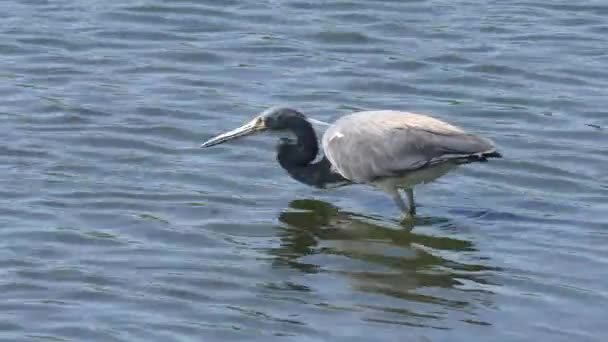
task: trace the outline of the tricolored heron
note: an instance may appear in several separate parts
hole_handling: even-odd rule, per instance
[[[486,161],[490,157],[501,158],[493,143],[487,139],[468,133],[457,127],[426,115],[388,110],[358,112],[342,117],[329,127],[322,138],[323,157],[315,163],[319,148],[317,136],[309,118],[297,110],[283,107],[274,107],[263,112],[241,127],[217,136],[203,143],[201,147],[208,147],[223,143],[232,139],[267,130],[291,132],[297,139],[282,138],[278,146],[278,162],[292,177],[303,183],[320,188],[358,183],[373,185],[389,194],[406,217],[412,217],[415,213],[413,186],[434,180],[461,164]],[[398,190],[403,189],[410,205],[406,205]]]

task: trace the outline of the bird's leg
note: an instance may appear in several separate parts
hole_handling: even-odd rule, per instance
[[[414,196],[413,189],[409,188],[405,190],[408,199],[409,211],[409,215],[410,213],[413,217],[416,213],[416,206],[414,200]]]
[[[394,202],[402,213],[402,218],[401,223],[406,226],[413,227],[415,209],[412,210],[414,202],[413,201],[413,190],[407,190],[408,194],[408,200],[410,204],[410,207],[407,206],[402,197],[400,193],[399,189],[390,183],[377,183],[376,185],[385,192],[390,195]]]
[[[391,193],[393,200],[400,210],[401,210],[402,214],[401,224],[411,229],[413,228],[414,217],[411,208],[407,206],[400,194],[398,189],[394,189]],[[408,194],[408,200],[410,198]]]
[[[395,191],[391,191],[391,195],[393,200],[402,213],[404,213],[408,212],[408,208],[402,197],[397,189],[393,190]]]
[[[409,188],[404,190],[408,200],[408,205],[406,209],[405,204],[402,199],[401,201],[403,204],[403,216],[401,222],[401,224],[409,230],[413,229],[415,222],[416,207],[415,205],[414,198],[413,189]]]

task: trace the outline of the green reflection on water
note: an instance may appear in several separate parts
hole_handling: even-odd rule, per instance
[[[424,321],[441,319],[446,310],[456,310],[475,316],[475,307],[478,303],[491,307],[493,294],[489,289],[488,274],[497,269],[480,264],[460,261],[459,254],[478,253],[473,243],[469,240],[419,234],[403,228],[397,223],[383,221],[368,217],[343,211],[325,202],[307,199],[293,201],[279,216],[279,221],[284,224],[279,234],[280,246],[270,251],[275,257],[274,264],[278,267],[289,267],[305,273],[317,273],[326,272],[349,278],[354,290],[373,295],[381,295],[427,306],[423,313],[410,308],[380,306],[364,302],[355,305],[360,308],[371,309],[415,318],[416,322],[404,321],[400,324],[428,326]],[[445,227],[451,224],[450,219],[439,217],[421,217],[416,218],[414,223],[416,227],[439,225]],[[338,256],[350,261],[340,265],[337,270],[310,256]],[[488,325],[476,316],[473,320],[469,317],[462,318],[463,322],[472,321]]]

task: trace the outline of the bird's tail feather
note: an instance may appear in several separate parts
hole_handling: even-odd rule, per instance
[[[502,154],[496,151],[492,151],[492,152],[483,153],[471,155],[460,158],[457,159],[457,163],[462,164],[470,163],[475,162],[487,162],[489,157],[490,158],[502,158]]]
[[[483,157],[488,158],[502,158],[502,154],[497,151],[493,151],[489,153],[486,153],[482,154]]]

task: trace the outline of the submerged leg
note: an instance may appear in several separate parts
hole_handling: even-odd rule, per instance
[[[407,206],[405,202],[403,200],[400,194],[399,189],[389,182],[380,182],[376,184],[375,184],[378,188],[388,194],[392,198],[394,202],[400,210],[400,211],[404,213],[407,212]]]
[[[405,191],[407,195],[409,208],[409,212],[411,215],[415,215],[416,213],[416,206],[414,200],[414,196],[413,189],[409,188],[410,189],[406,189]]]
[[[399,209],[404,213],[408,212],[408,208],[404,201],[403,200],[398,190],[396,189],[390,193],[392,194],[391,195],[393,200]]]
[[[391,195],[394,201],[402,213],[401,224],[405,226],[411,230],[413,227],[414,221],[414,217],[410,207],[407,206],[397,189],[393,190],[395,191],[391,191]],[[409,195],[408,198],[409,200]]]
[[[401,223],[406,226],[413,227],[413,223],[414,221],[412,207],[408,207],[401,196],[399,189],[391,183],[387,182],[385,183],[380,183],[376,184],[379,188],[385,192],[390,195],[394,202],[402,213],[402,218]],[[410,189],[411,195],[408,192],[408,200],[412,206],[413,202],[413,193]]]

